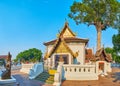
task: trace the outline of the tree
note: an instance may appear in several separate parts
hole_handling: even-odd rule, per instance
[[[114,35],[113,34],[112,40],[114,47],[115,50],[117,54],[120,54],[120,31],[119,29],[118,34]]]
[[[94,25],[96,27],[97,35],[97,50],[101,48],[101,32],[102,30],[106,30],[109,27],[116,28],[120,28],[120,2],[116,0],[82,0],[82,2],[78,2],[74,1],[74,2],[70,9],[71,12],[67,15],[71,18],[77,23],[75,24],[79,24],[84,23],[88,25]]]
[[[20,52],[16,57],[17,62],[19,59],[23,62],[29,61],[30,62],[39,62],[42,57],[42,54],[41,50],[35,49],[37,48],[31,48],[33,49],[26,50],[22,52]]]
[[[105,49],[106,53],[110,53],[112,56],[113,61],[118,62],[116,63],[120,63],[120,56],[118,56],[115,49],[113,48],[108,47],[106,48]]]

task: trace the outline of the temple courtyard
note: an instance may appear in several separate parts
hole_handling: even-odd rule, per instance
[[[102,77],[104,76],[99,76],[99,80],[95,80],[85,81],[69,81],[71,80],[64,81],[62,82],[62,86],[120,86],[120,68],[112,68],[112,72],[108,74],[109,75]],[[45,83],[41,82],[37,80],[29,80],[28,78],[28,74],[20,72],[20,70],[18,69],[16,70],[12,70],[12,74],[14,78],[16,78],[17,83],[16,84],[15,86],[52,86],[54,85],[49,85]]]
[[[55,39],[52,40],[44,43],[44,44],[46,47],[46,53],[45,51],[43,62],[38,63],[34,64],[22,64],[22,68],[18,70],[14,70],[13,69],[12,74],[16,79],[17,83],[15,84],[18,86],[54,86],[52,85],[59,86],[120,86],[120,67],[113,67],[111,68],[112,61],[112,57],[111,54],[105,52],[105,48],[103,47],[100,48],[94,53],[93,49],[89,48],[87,45],[90,39],[77,37],[77,35],[71,30],[67,21],[66,21],[62,29]]]

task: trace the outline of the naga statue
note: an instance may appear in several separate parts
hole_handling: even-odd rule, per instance
[[[7,70],[3,71],[3,72],[1,76],[1,79],[11,79],[11,55],[9,51],[7,58],[6,57],[5,69]]]

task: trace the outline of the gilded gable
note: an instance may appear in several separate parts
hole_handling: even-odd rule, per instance
[[[67,27],[63,34],[64,39],[66,37],[74,37],[74,36],[68,28]]]
[[[69,27],[68,23],[66,22],[63,29],[62,30],[58,36],[58,38],[61,37],[65,38],[69,37],[73,37],[77,36],[73,33]]]
[[[68,50],[63,43],[64,42],[61,42],[55,51],[55,53],[68,53],[69,51]]]

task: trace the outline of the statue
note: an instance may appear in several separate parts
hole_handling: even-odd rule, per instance
[[[62,56],[63,55],[60,55],[59,62],[64,62],[64,60]]]
[[[11,56],[9,51],[7,58],[6,57],[5,69],[7,70],[3,71],[3,72],[1,76],[1,79],[11,79]]]

